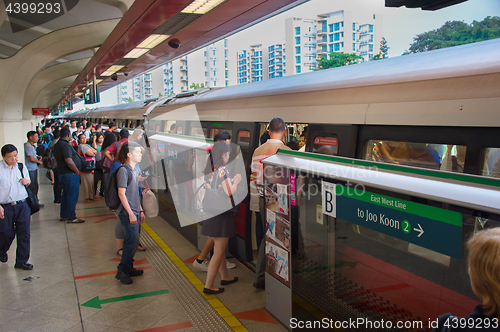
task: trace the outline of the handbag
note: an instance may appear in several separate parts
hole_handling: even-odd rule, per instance
[[[79,154],[77,154],[80,160],[80,167],[79,171],[82,172],[86,172],[87,170],[87,166],[86,159],[83,155]]]
[[[226,195],[222,188],[218,188],[217,179],[216,173],[214,172],[213,178],[209,188],[205,188],[205,195],[203,201],[203,209],[204,213],[214,216],[221,215],[235,215],[235,206],[233,197]]]
[[[40,210],[40,206],[37,198],[28,187],[29,186],[24,186],[27,192],[28,196],[26,200],[29,206],[32,215]],[[21,174],[21,178],[23,175],[22,171],[23,165],[22,163],[18,163],[18,167]]]
[[[53,170],[57,168],[57,163],[55,158],[52,154],[52,150],[51,149],[47,149],[46,153],[42,158],[43,167],[50,170]]]
[[[142,204],[145,215],[149,218],[153,218],[157,216],[159,211],[159,208],[156,196],[151,190],[147,189],[146,188],[143,192],[142,197]]]
[[[96,162],[95,157],[91,157],[85,156],[86,172],[93,171],[96,169]]]

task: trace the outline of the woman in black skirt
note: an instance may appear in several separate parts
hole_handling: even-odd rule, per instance
[[[221,285],[227,285],[235,282],[239,279],[237,277],[231,278],[228,273],[226,265],[225,252],[229,238],[236,234],[236,229],[233,215],[221,214],[204,221],[202,227],[201,234],[212,237],[214,241],[214,253],[211,259],[208,267],[206,283],[203,292],[206,294],[217,294],[223,292],[224,288],[218,288],[214,286],[214,280],[218,269],[221,275]],[[237,174],[231,180],[227,168],[225,167],[229,159],[231,148],[224,142],[218,142],[213,145],[210,158],[207,161],[207,165],[205,169],[207,187],[215,188],[222,191],[227,196],[228,200],[236,190],[238,185],[241,181],[241,174]]]

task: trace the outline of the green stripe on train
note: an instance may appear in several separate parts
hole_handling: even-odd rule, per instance
[[[286,150],[279,150],[279,154],[283,154],[300,157],[304,157],[315,160],[324,161],[330,161],[357,166],[374,167],[382,169],[426,176],[442,179],[446,179],[491,186],[500,187],[500,180],[496,179],[473,175],[453,173],[434,170],[420,169],[411,167],[391,165],[383,163],[366,161],[357,159],[355,160],[348,158],[324,155],[316,155],[309,153]]]

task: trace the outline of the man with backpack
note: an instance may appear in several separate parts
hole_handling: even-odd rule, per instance
[[[144,271],[133,268],[134,256],[138,248],[139,240],[139,225],[145,221],[145,217],[140,200],[138,184],[138,175],[135,166],[141,161],[142,157],[141,146],[133,142],[123,144],[118,155],[118,159],[123,165],[119,167],[115,173],[116,179],[117,194],[120,202],[116,212],[122,225],[125,236],[124,238],[123,249],[121,260],[117,268],[117,273],[114,277],[124,284],[133,284],[132,276],[141,276]]]
[[[41,138],[41,145],[42,145],[46,148],[44,149],[48,149],[51,142],[52,142],[53,138],[52,134],[50,134],[50,127],[47,126],[43,128],[43,132],[44,132]]]
[[[42,157],[37,155],[36,150],[34,145],[38,142],[38,133],[34,131],[30,131],[27,133],[27,137],[28,141],[24,145],[25,159],[25,163],[30,175],[31,183],[28,187],[37,198],[39,188],[38,181],[38,165],[42,165]],[[40,208],[44,206],[43,204],[40,204]]]

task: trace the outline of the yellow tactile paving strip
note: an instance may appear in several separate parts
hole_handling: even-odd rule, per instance
[[[205,298],[208,302],[219,314],[234,331],[248,331],[241,323],[222,303],[215,295],[208,295],[203,293],[204,284],[174,252],[170,248],[157,234],[146,222],[141,225],[150,236],[170,259],[179,269],[184,275]]]

